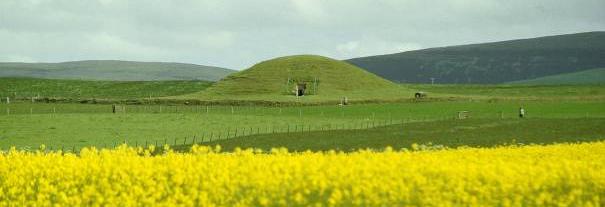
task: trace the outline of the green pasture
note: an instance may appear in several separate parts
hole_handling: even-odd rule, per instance
[[[440,97],[463,97],[479,99],[493,99],[542,100],[560,100],[575,99],[579,100],[596,99],[605,100],[605,85],[483,85],[477,84],[473,85],[469,84],[466,85],[462,84],[437,84],[433,85],[427,84],[402,84],[402,87],[413,89],[417,91],[423,91],[428,93],[429,97],[433,96]]]
[[[73,80],[38,79],[28,78],[0,78],[0,97],[4,103],[6,97],[14,99],[28,99],[32,97],[41,98],[54,98],[83,99],[99,98],[102,99],[136,99],[153,98],[186,94],[192,93],[204,90],[212,84],[212,82],[204,81],[95,81]]]
[[[333,96],[323,96],[311,95],[298,98],[292,95],[257,94],[225,95],[214,93],[213,98],[202,100],[230,100],[241,105],[256,101],[275,103],[279,102],[313,104],[312,103],[333,105],[338,104],[342,96],[347,96],[351,103],[370,102],[378,103],[383,102],[392,102],[413,101],[414,93],[418,91],[428,92],[428,99],[440,101],[452,99],[457,100],[465,99],[482,100],[496,99],[501,100],[543,100],[547,101],[570,100],[605,100],[605,85],[557,85],[553,86],[527,85],[445,85],[413,84],[403,84],[398,86],[386,88],[375,88],[370,91],[361,90]],[[8,96],[14,103],[15,99],[31,102],[30,98],[49,98],[68,99],[76,102],[80,99],[135,100],[158,99],[162,100],[179,99],[200,99],[199,94],[214,83],[203,81],[100,81],[64,80],[21,78],[0,78],[0,102],[5,103]],[[363,97],[372,97],[371,101],[363,98]]]
[[[530,118],[528,119],[480,119],[446,120],[397,124],[367,129],[351,129],[324,131],[266,134],[247,136],[224,140],[220,140],[204,143],[206,145],[220,145],[224,151],[232,151],[236,148],[256,148],[267,151],[273,148],[285,147],[292,151],[321,150],[333,150],[352,151],[369,148],[379,150],[389,147],[397,149],[404,148],[410,149],[414,143],[420,146],[430,148],[470,146],[475,147],[489,147],[510,144],[547,144],[567,142],[585,142],[605,139],[605,118],[577,118],[561,119]],[[182,145],[174,148],[178,150],[187,150],[191,145]]]
[[[181,145],[193,142],[207,142],[257,134],[266,134],[352,129],[366,129],[405,123],[458,123],[454,119],[459,111],[469,111],[471,120],[483,120],[488,123],[492,120],[517,120],[517,111],[519,106],[523,106],[527,111],[528,119],[548,119],[605,118],[602,102],[596,101],[442,101],[438,102],[417,102],[339,106],[334,105],[290,107],[231,106],[139,105],[117,105],[115,115],[111,105],[91,104],[34,104],[28,103],[0,104],[0,147],[5,148],[11,146],[22,148],[31,148],[44,144],[55,149],[62,147],[79,147],[88,146],[108,147],[125,142],[132,145],[161,144]],[[535,127],[536,132],[543,129]],[[576,122],[569,122],[571,126]]]
[[[33,103],[27,98],[36,97],[61,97],[74,100],[81,98],[102,98],[110,100],[141,99],[152,97],[194,97],[209,86],[210,82],[196,81],[156,81],[134,82],[61,80],[50,80],[19,78],[0,78],[0,142],[0,147],[36,148],[43,143],[53,149],[62,148],[80,148],[86,146],[109,147],[125,142],[131,145],[165,144],[184,146],[193,142],[202,143],[264,147],[281,145],[292,140],[292,149],[321,149],[336,148],[347,150],[364,146],[379,147],[384,145],[403,146],[410,143],[397,144],[391,141],[379,141],[373,144],[372,140],[397,138],[396,128],[402,125],[429,133],[420,140],[408,139],[422,143],[432,141],[449,146],[458,146],[445,140],[457,140],[469,136],[488,134],[483,144],[506,142],[510,137],[491,136],[488,132],[471,130],[448,134],[446,129],[454,129],[468,123],[506,123],[517,120],[517,109],[522,106],[527,110],[527,121],[518,123],[528,125],[526,137],[542,136],[545,143],[549,139],[558,141],[558,133],[544,133],[545,127],[554,126],[573,130],[567,134],[578,133],[578,140],[602,134],[599,127],[600,119],[605,117],[605,87],[600,85],[562,86],[492,85],[401,85],[397,92],[381,93],[379,88],[373,89],[373,104],[360,104],[354,96],[350,96],[351,105],[338,106],[338,97],[314,96],[297,97],[266,94],[248,95],[238,95],[238,106],[217,105],[168,105],[164,104],[134,105],[116,105],[116,114],[112,113],[112,105],[102,104],[58,103]],[[326,145],[308,145],[304,142],[297,145],[295,137],[305,137],[334,141]],[[415,91],[426,91],[429,98],[417,100],[412,98]],[[460,111],[469,111],[470,118],[462,122],[455,119]],[[279,107],[255,103],[250,100],[275,101]],[[298,106],[279,102],[317,103],[317,106]],[[580,131],[591,131],[595,133],[585,138]],[[5,96],[11,97],[11,103],[6,103]],[[358,96],[363,97],[365,92],[361,89]],[[585,130],[579,126],[593,126]],[[471,145],[477,142],[461,142]],[[268,145],[272,141],[277,145]]]

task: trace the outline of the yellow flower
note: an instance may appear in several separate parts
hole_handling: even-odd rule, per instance
[[[79,154],[55,152],[42,153],[13,149],[0,154],[0,206],[192,206],[475,206],[602,206],[605,189],[605,142],[559,144],[545,146],[531,145],[522,146],[511,145],[492,148],[422,149],[417,144],[411,145],[414,151],[396,150],[389,148],[382,151],[362,150],[350,154],[333,150],[325,152],[289,152],[284,148],[277,148],[265,153],[257,149],[240,149],[233,153],[220,153],[222,148],[194,145],[189,153],[178,153],[164,146],[165,154],[151,155],[155,149],[152,145],[146,149],[128,147],[124,145],[112,150],[90,148],[82,149]]]

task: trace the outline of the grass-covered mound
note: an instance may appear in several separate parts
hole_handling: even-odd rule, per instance
[[[228,76],[205,91],[187,96],[189,98],[198,98],[206,100],[251,100],[274,101],[299,101],[306,102],[337,101],[344,97],[351,101],[385,100],[392,99],[408,98],[413,96],[412,92],[387,80],[381,78],[360,68],[344,62],[325,57],[312,55],[297,55],[277,58],[261,62],[248,69]],[[296,97],[296,88],[300,83],[305,85],[305,95],[301,97]]]

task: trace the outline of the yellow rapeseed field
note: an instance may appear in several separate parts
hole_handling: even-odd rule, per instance
[[[190,153],[169,152],[154,156],[150,154],[153,149],[131,148],[123,146],[115,150],[83,149],[79,155],[43,152],[26,152],[14,150],[0,154],[0,206],[220,206],[441,206],[605,206],[605,142],[575,144],[560,144],[545,146],[506,146],[494,148],[464,148],[429,151],[423,150],[386,150],[381,152],[361,151],[353,153],[323,152],[290,153],[283,149],[276,149],[271,152],[260,152],[252,150],[239,150],[233,153],[218,153],[221,149],[195,146]]]

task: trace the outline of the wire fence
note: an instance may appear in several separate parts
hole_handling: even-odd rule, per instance
[[[221,130],[209,130],[193,129],[198,132],[193,135],[163,138],[151,138],[146,139],[136,138],[130,139],[126,136],[120,136],[109,138],[111,141],[96,143],[87,146],[74,144],[64,145],[53,144],[47,145],[47,149],[78,152],[82,147],[112,148],[124,144],[137,147],[141,146],[145,147],[153,145],[157,147],[168,145],[172,147],[196,144],[205,144],[234,138],[265,134],[288,133],[300,133],[321,131],[367,129],[391,125],[415,122],[447,120],[466,118],[497,118],[502,119],[517,118],[517,114],[513,112],[506,112],[482,113],[476,114],[472,111],[463,111],[467,115],[462,116],[459,111],[442,111],[433,113],[429,115],[404,114],[386,109],[375,109],[369,110],[351,109],[347,107],[277,107],[243,106],[197,105],[133,105],[57,104],[12,104],[0,104],[0,116],[22,116],[42,114],[50,114],[50,117],[60,118],[57,114],[84,113],[95,113],[125,115],[132,114],[166,114],[183,113],[225,115],[237,115],[252,119],[256,116],[285,116],[305,118],[306,123],[286,123],[279,125],[273,125],[261,126],[255,125],[235,127],[226,127]],[[598,114],[585,113],[585,117],[604,117]],[[26,150],[37,148],[37,146],[19,147]],[[312,120],[329,120],[326,122],[315,122]],[[579,118],[578,115],[566,118]],[[330,123],[330,119],[335,119],[334,123]]]
[[[288,124],[283,126],[251,127],[238,127],[228,128],[219,132],[203,132],[193,136],[168,138],[139,140],[139,139],[130,140],[127,138],[115,139],[109,142],[98,143],[84,146],[72,144],[71,145],[57,144],[52,144],[44,145],[46,151],[61,151],[66,152],[79,153],[82,148],[89,147],[93,147],[103,149],[113,149],[122,145],[127,145],[133,147],[142,147],[147,148],[154,145],[158,149],[164,146],[168,146],[172,148],[188,146],[196,144],[200,145],[207,144],[218,144],[222,141],[230,139],[241,138],[258,135],[281,134],[286,135],[292,133],[308,133],[339,130],[357,130],[370,129],[394,125],[402,125],[406,123],[425,121],[434,121],[450,119],[452,117],[442,117],[440,118],[421,119],[399,118],[401,119],[376,120],[336,124],[325,124],[321,125],[307,124]],[[15,149],[30,151],[35,151],[39,147],[31,146],[15,148]]]

